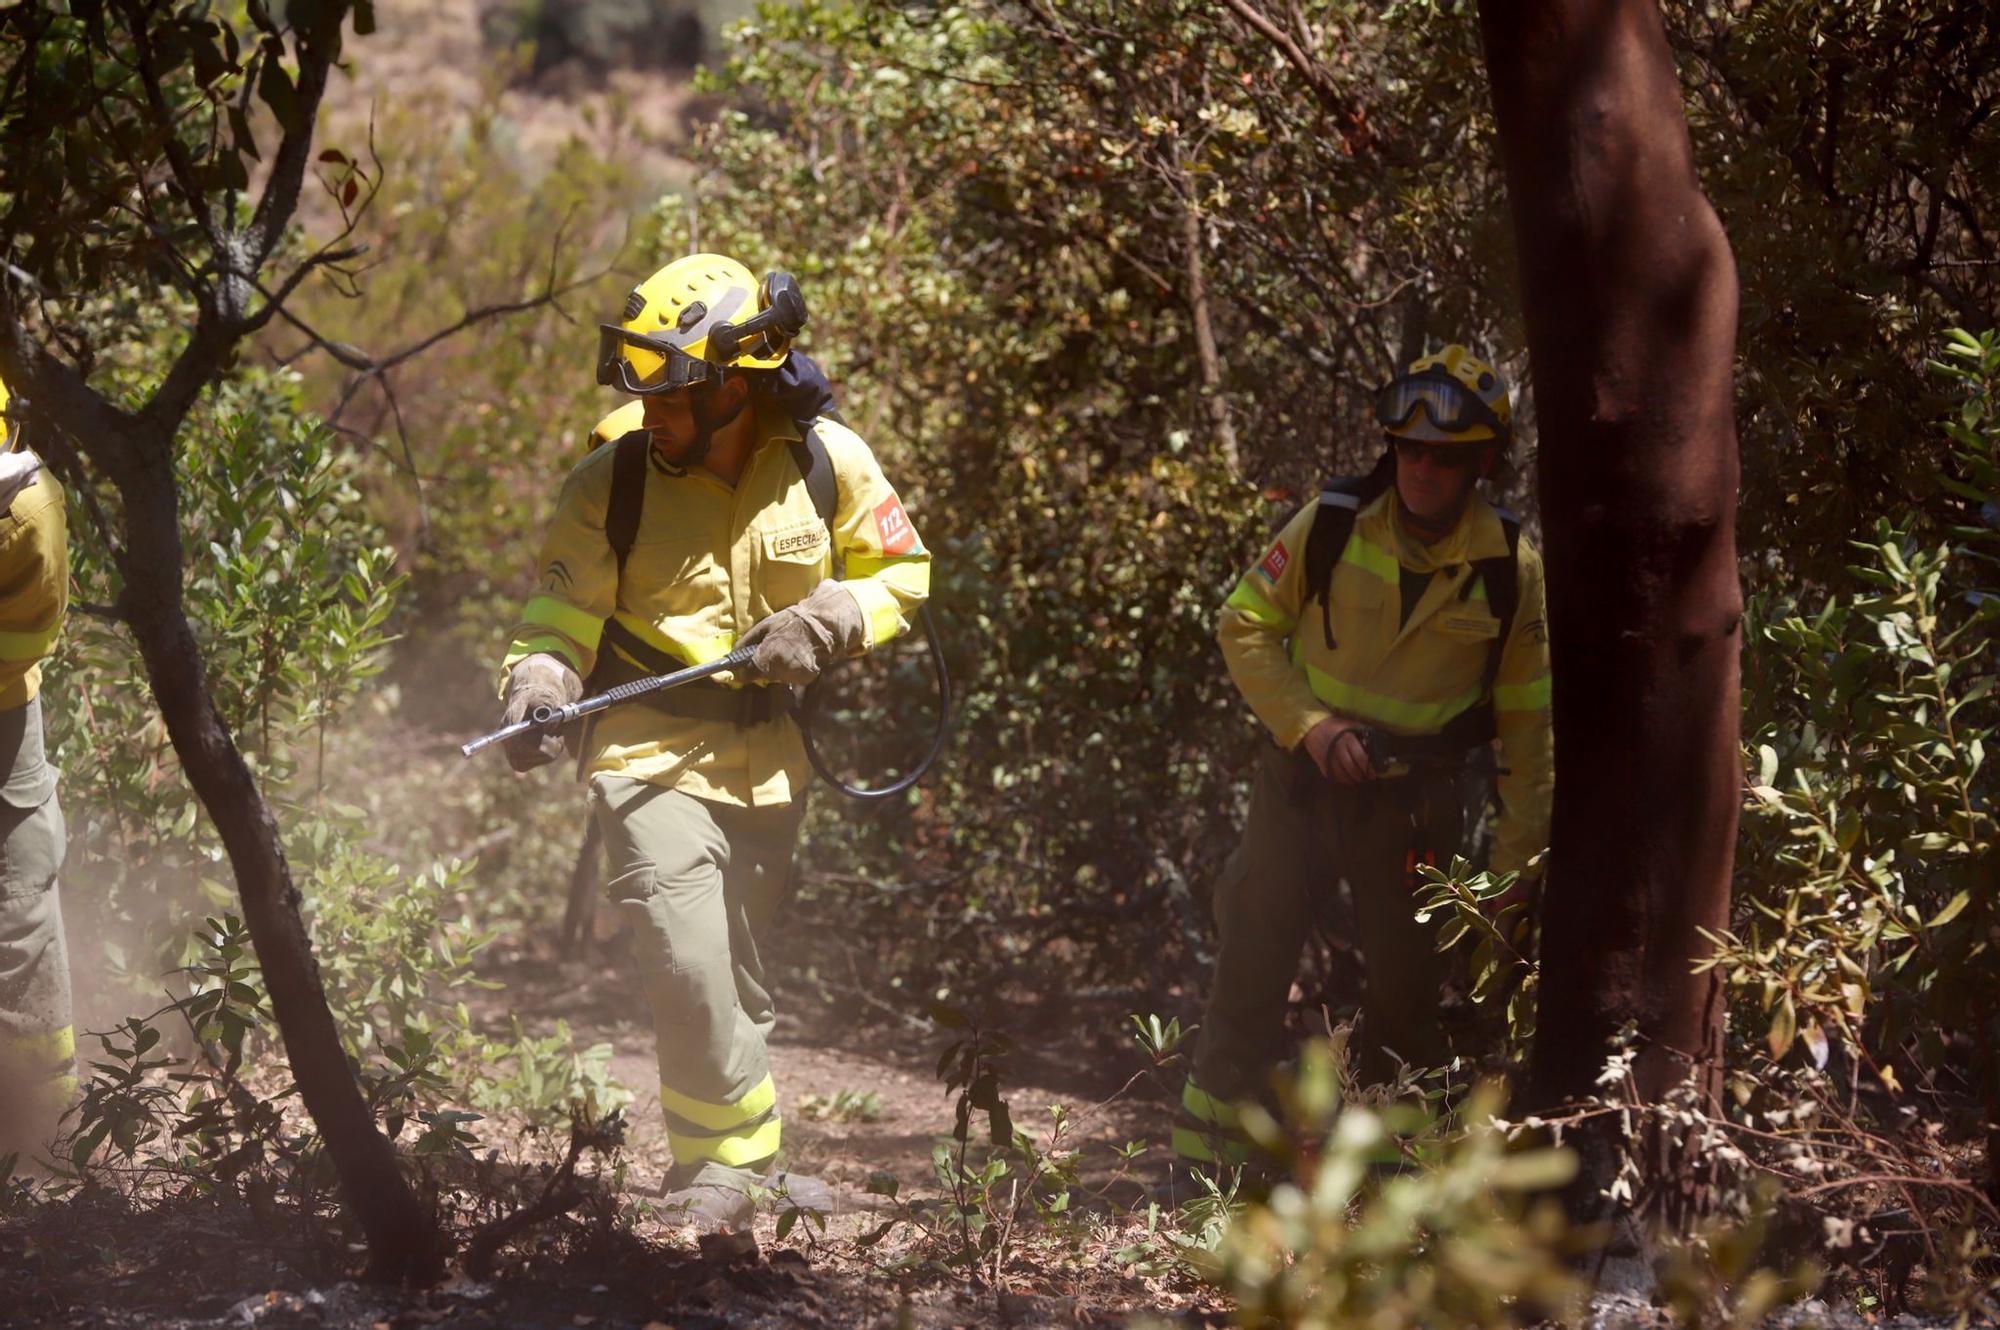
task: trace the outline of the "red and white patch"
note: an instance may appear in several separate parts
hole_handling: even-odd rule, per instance
[[[1283,542],[1276,542],[1259,565],[1259,569],[1274,583],[1281,578],[1289,562],[1289,554]]]
[[[881,545],[886,555],[901,555],[915,549],[917,542],[917,536],[898,498],[893,495],[874,509],[874,517]]]

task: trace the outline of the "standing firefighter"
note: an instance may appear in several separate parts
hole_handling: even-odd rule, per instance
[[[5,451],[0,453],[0,772],[5,774],[0,789],[0,1156],[42,1147],[76,1087],[69,973],[56,876],[64,855],[65,827],[56,795],[56,771],[45,759],[40,700],[41,661],[53,651],[66,610],[68,586],[65,503],[62,489],[25,445],[15,403],[0,384],[0,411],[5,411]]]
[[[703,1230],[735,1228],[750,1218],[752,1186],[774,1186],[782,1122],[765,1044],[775,1013],[758,946],[788,890],[809,772],[793,711],[792,687],[809,684],[829,662],[862,653],[902,632],[928,594],[929,557],[866,443],[812,406],[802,426],[788,407],[810,365],[788,348],[805,319],[804,301],[789,276],[774,272],[760,285],[738,261],[697,254],[664,267],[630,293],[621,322],[601,326],[598,380],[639,397],[597,428],[601,443],[567,477],[542,551],[539,590],[528,600],[505,662],[506,720],[623,682],[714,660],[740,646],[755,647],[752,678],[694,683],[594,717],[575,741],[611,862],[610,896],[624,917],[653,1011],[664,1116],[675,1161],[665,1202]],[[508,741],[511,764],[524,771],[557,758],[561,742],[529,733]],[[827,1189],[795,1174],[782,1180],[795,1204],[824,1206]]]
[[[1174,1143],[1178,1154],[1207,1164],[1241,1159],[1230,1103],[1259,1095],[1280,1053],[1285,1005],[1317,895],[1347,880],[1364,961],[1365,991],[1357,1041],[1364,1078],[1386,1080],[1397,1060],[1432,1066],[1446,1051],[1438,1017],[1441,968],[1431,931],[1416,921],[1411,881],[1417,861],[1448,863],[1462,836],[1462,782],[1467,766],[1500,740],[1499,811],[1490,868],[1516,872],[1546,844],[1552,786],[1549,670],[1541,563],[1513,517],[1475,494],[1476,481],[1491,474],[1510,441],[1510,409],[1505,382],[1462,347],[1417,360],[1378,393],[1377,415],[1389,448],[1368,478],[1339,481],[1292,518],[1227,599],[1217,632],[1233,681],[1276,742],[1257,766],[1248,825],[1214,892],[1221,946]]]

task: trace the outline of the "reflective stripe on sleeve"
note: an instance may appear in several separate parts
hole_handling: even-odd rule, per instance
[[[930,557],[927,551],[919,551],[912,554],[885,556],[857,553],[848,556],[844,563],[848,579],[873,577],[890,568],[909,566],[900,589],[919,595],[927,595],[930,587]]]
[[[1548,708],[1552,700],[1552,676],[1545,673],[1538,678],[1523,684],[1496,685],[1494,689],[1494,705],[1497,710],[1532,712]]]
[[[1295,626],[1295,621],[1267,598],[1252,585],[1249,578],[1245,577],[1239,581],[1224,604],[1226,608],[1234,610],[1260,626],[1283,633],[1289,633]]]
[[[564,659],[580,674],[584,671],[575,646],[566,638],[546,634],[516,639],[512,644],[503,662],[503,670],[508,670],[530,655],[539,654],[552,654]]]
[[[871,648],[898,636],[906,626],[898,600],[889,587],[882,582],[867,578],[851,578],[840,582],[853,596],[865,616],[868,632],[867,648]],[[928,579],[928,565],[923,576]]]

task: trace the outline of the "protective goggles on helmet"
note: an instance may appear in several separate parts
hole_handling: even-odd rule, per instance
[[[1376,396],[1376,418],[1384,429],[1393,433],[1410,425],[1420,411],[1435,428],[1450,435],[1481,427],[1491,430],[1496,440],[1508,438],[1510,428],[1479,395],[1447,371],[1437,368],[1394,379],[1383,387]]]
[[[616,325],[601,324],[596,378],[600,385],[614,386],[629,394],[645,396],[666,394],[721,380],[722,367],[690,355],[657,336],[635,332]]]

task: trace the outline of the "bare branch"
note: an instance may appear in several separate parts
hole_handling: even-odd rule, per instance
[[[329,67],[338,52],[338,41],[311,43],[302,33],[294,33],[299,65],[296,87],[298,127],[286,130],[274,156],[272,170],[244,238],[248,271],[256,272],[276,249],[296,209],[309,158],[321,100],[325,92]],[[335,12],[328,14],[324,21],[336,37],[350,10],[352,0],[328,0]]]
[[[1294,36],[1246,0],[1223,0],[1224,4],[1247,26],[1270,42],[1304,79],[1322,107],[1340,126],[1339,132],[1350,154],[1358,159],[1373,152],[1380,145],[1368,126],[1366,113],[1356,100],[1340,88],[1321,65],[1303,50]]]
[[[429,549],[431,537],[431,527],[422,477],[418,470],[398,398],[389,374],[386,370],[376,376],[382,393],[390,409],[407,468],[411,477],[419,518],[418,544],[420,549]]]
[[[79,613],[87,617],[109,622],[123,624],[128,622],[128,617],[123,611],[114,606],[110,606],[72,599],[68,604],[68,609],[74,613]]]
[[[261,284],[255,284],[260,294],[265,296],[265,303],[244,322],[243,331],[246,335],[259,331],[275,315],[284,314],[288,321],[296,322],[283,308],[285,302],[315,270],[345,263],[366,253],[370,247],[365,244],[357,244],[338,249],[324,247],[303,261],[284,279],[275,292],[266,292]]]

